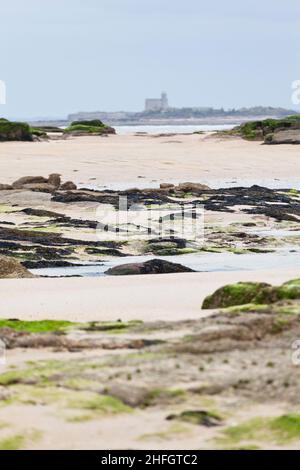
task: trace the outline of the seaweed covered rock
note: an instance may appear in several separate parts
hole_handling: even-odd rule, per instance
[[[236,284],[227,285],[219,289],[205,299],[202,306],[203,309],[225,308],[235,306],[249,304],[269,304],[284,300],[291,300],[300,299],[300,280],[294,280],[277,287],[264,283],[241,282]]]
[[[177,420],[185,422],[196,425],[199,425],[207,427],[211,427],[218,426],[222,424],[222,418],[215,413],[204,410],[187,410],[177,414],[173,414],[169,415],[166,419],[170,421],[171,420]]]
[[[102,121],[95,119],[97,120],[79,121],[75,121],[71,123],[69,127],[65,129],[64,133],[67,135],[79,136],[98,135],[103,135],[114,134],[116,133],[115,129],[111,127],[106,125]]]
[[[159,259],[155,259],[142,263],[134,263],[119,265],[109,269],[104,274],[111,275],[130,275],[153,274],[176,273],[187,272],[193,272],[193,270],[180,264],[174,263]]]
[[[259,121],[252,121],[244,123],[230,131],[227,132],[234,135],[239,135],[243,138],[247,140],[252,140],[265,141],[266,144],[273,143],[294,143],[292,142],[278,142],[272,141],[272,137],[274,133],[279,133],[280,139],[284,140],[284,134],[288,135],[288,133],[295,130],[298,137],[300,130],[300,115],[293,115],[285,118],[279,119],[267,119]],[[273,139],[274,138],[276,140],[274,135]]]
[[[33,141],[33,135],[32,131],[30,127],[27,123],[19,122],[12,122],[2,118],[0,121],[0,141]]]
[[[0,278],[27,278],[34,277],[20,262],[12,258],[0,255]]]

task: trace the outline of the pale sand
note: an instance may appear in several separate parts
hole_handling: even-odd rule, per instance
[[[179,135],[172,137],[162,137],[118,135],[106,138],[96,137],[87,137],[36,143],[25,143],[13,142],[0,144],[0,167],[1,183],[8,183],[23,175],[47,175],[54,172],[60,173],[65,180],[70,179],[78,183],[110,186],[112,184],[124,186],[138,184],[144,187],[153,182],[182,181],[195,181],[213,184],[217,186],[237,180],[243,183],[243,181],[272,183],[279,179],[283,182],[287,180],[295,181],[299,172],[299,149],[295,146],[265,146],[258,142],[249,142],[238,139],[221,140],[203,135]]]
[[[202,427],[186,424],[177,427],[165,420],[167,410],[155,408],[143,410],[137,410],[133,413],[106,417],[77,423],[67,421],[67,418],[76,416],[76,410],[71,412],[66,410],[60,411],[60,416],[54,406],[34,405],[28,404],[24,405],[12,405],[1,410],[1,418],[4,423],[10,423],[11,435],[17,432],[25,437],[27,444],[31,450],[75,450],[82,449],[86,450],[105,449],[126,449],[189,450],[199,449],[210,450],[216,447],[215,439],[217,434],[216,428]],[[246,409],[240,404],[233,417],[227,419],[227,425],[236,425],[237,419],[241,422],[261,416],[277,416],[289,411],[284,403],[275,402],[270,404],[254,404]],[[295,442],[280,446],[280,449],[299,449],[299,443]],[[277,449],[276,444],[260,441],[260,445],[265,449]],[[5,428],[0,433],[10,436]],[[219,434],[224,427],[218,428]],[[34,429],[38,430],[35,437]],[[29,438],[32,433],[32,440]]]
[[[33,279],[0,280],[0,318],[20,318],[29,320],[48,319],[61,319],[77,321],[113,321],[118,319],[127,320],[138,319],[146,321],[159,320],[175,320],[195,318],[207,313],[200,310],[204,297],[225,284],[240,281],[263,281],[275,284],[280,284],[286,281],[300,276],[299,270],[281,270],[277,271],[190,273],[162,275],[126,276],[121,277],[91,278]]]

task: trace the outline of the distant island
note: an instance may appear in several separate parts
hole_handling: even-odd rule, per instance
[[[139,112],[119,111],[115,112],[97,111],[90,112],[82,111],[68,115],[66,119],[58,120],[50,120],[50,119],[31,121],[31,124],[38,125],[48,125],[67,126],[72,122],[77,121],[100,120],[106,123],[110,126],[135,125],[191,125],[212,124],[216,125],[225,124],[237,124],[251,120],[271,118],[281,118],[295,114],[297,114],[297,111],[278,107],[273,107],[257,106],[248,108],[230,109],[207,107],[190,107],[176,108],[169,105],[167,93],[163,92],[160,98],[146,98],[144,110]]]

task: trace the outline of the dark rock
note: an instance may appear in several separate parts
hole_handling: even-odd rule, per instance
[[[62,214],[51,211],[41,209],[27,208],[26,208],[21,211],[22,212],[31,216],[42,217],[61,218],[65,216]]]
[[[174,414],[167,416],[166,420],[177,420],[207,427],[211,427],[218,426],[222,424],[222,420],[217,414],[203,410],[188,410],[178,414],[179,415]]]
[[[193,203],[198,204],[202,204],[206,210],[224,212],[234,212],[236,206],[244,206],[243,212],[251,214],[262,214],[280,221],[283,220],[299,222],[300,212],[300,202],[291,196],[288,190],[275,190],[255,185],[249,188],[239,187],[204,190],[193,190],[192,194],[198,199],[194,199]],[[128,204],[129,209],[133,204],[155,204],[160,205],[171,202],[174,203],[171,199],[167,190],[155,189],[134,189],[123,191],[114,191],[110,190],[102,191],[94,191],[85,189],[85,190],[55,192],[52,198],[53,201],[66,203],[90,201],[106,204],[110,204],[117,208],[119,204],[119,196],[127,196]],[[176,190],[174,194],[180,198],[185,192]],[[203,195],[206,198],[200,199]]]
[[[159,259],[155,259],[142,263],[135,263],[125,264],[113,267],[106,271],[105,274],[110,275],[131,275],[152,274],[173,273],[190,272],[194,272],[193,270],[187,267],[174,263]]]
[[[150,239],[148,243],[152,245],[159,245],[162,243],[172,243],[176,244],[176,247],[180,249],[186,248],[186,240],[182,238],[175,237],[171,238],[163,237],[164,238],[160,238]]]
[[[86,253],[92,255],[97,255],[102,256],[100,255],[111,256],[125,257],[128,256],[120,251],[120,250],[112,248],[103,248],[89,247],[85,249],[85,251]]]
[[[27,260],[29,261],[24,261],[23,260],[22,265],[28,269],[38,269],[53,268],[66,267],[70,267],[85,266],[84,264],[74,263],[64,260],[41,260],[33,261]]]

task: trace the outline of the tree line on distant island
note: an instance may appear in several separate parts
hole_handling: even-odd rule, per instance
[[[186,107],[184,108],[170,108],[160,111],[144,111],[141,113],[135,113],[135,115],[150,116],[162,116],[166,118],[182,118],[205,117],[216,117],[257,116],[284,116],[294,114],[296,114],[296,111],[277,107],[268,107],[259,106],[255,107],[234,109],[234,108],[226,110],[223,108],[216,109],[211,107],[195,108]]]

